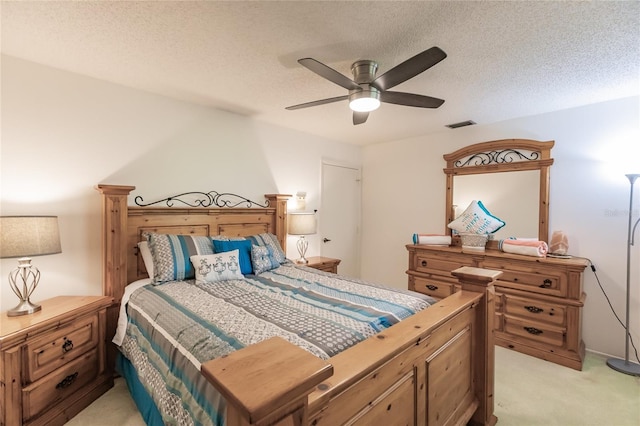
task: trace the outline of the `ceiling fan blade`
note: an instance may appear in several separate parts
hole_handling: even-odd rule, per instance
[[[382,102],[400,105],[425,108],[439,108],[445,101],[441,99],[417,94],[390,91],[380,92],[380,101]]]
[[[446,53],[436,46],[424,51],[396,66],[374,80],[372,84],[380,90],[387,90],[405,81],[410,79],[431,67],[446,58]]]
[[[299,63],[315,73],[328,80],[340,86],[349,90],[360,90],[361,88],[359,85],[347,77],[337,71],[314,59],[310,58],[304,58],[298,60]]]
[[[353,114],[353,124],[356,125],[365,123],[368,117],[369,113],[370,112],[360,112],[354,111]]]
[[[324,99],[310,102],[291,106],[284,108],[290,110],[294,110],[299,109],[316,106],[345,100],[347,100],[349,96],[347,95],[331,98]]]

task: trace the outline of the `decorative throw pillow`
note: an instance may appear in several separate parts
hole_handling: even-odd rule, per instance
[[[449,222],[448,227],[461,233],[466,233],[487,234],[495,232],[504,226],[505,226],[505,222],[491,214],[482,203],[483,202],[474,200],[470,204],[460,216],[450,223]]]
[[[242,274],[252,274],[253,270],[251,260],[251,253],[252,241],[244,239],[242,240],[212,240],[215,253],[220,253],[235,250],[239,250],[239,261]]]
[[[253,245],[262,246],[268,246],[271,250],[271,255],[275,261],[281,264],[287,262],[286,256],[277,238],[274,234],[268,233],[258,234],[247,237],[248,240],[252,241]]]
[[[149,248],[152,253],[154,274],[153,281],[154,284],[170,281],[191,279],[195,277],[195,272],[189,257],[196,255],[202,255],[213,254],[213,246],[210,238],[203,236],[160,234],[151,233],[147,235]]]
[[[280,266],[280,263],[276,261],[269,246],[263,246],[253,245],[251,249],[251,259],[252,261],[254,274],[258,275],[260,273],[274,269]]]
[[[217,282],[225,280],[242,279],[243,276],[240,270],[239,257],[239,250],[235,250],[209,255],[195,255],[190,258],[195,271],[196,282],[200,284],[207,283]]]

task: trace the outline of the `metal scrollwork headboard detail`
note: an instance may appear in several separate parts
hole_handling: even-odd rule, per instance
[[[206,193],[202,192],[187,192],[179,194],[149,203],[144,203],[143,197],[139,196],[135,197],[134,201],[137,206],[146,207],[163,203],[168,207],[174,207],[174,202],[178,202],[190,207],[202,207],[206,208],[210,207],[231,208],[237,207],[243,205],[248,208],[253,207],[258,207],[267,208],[270,204],[268,199],[264,204],[259,203],[238,195],[230,193],[219,193],[216,191],[211,191]],[[190,201],[183,199],[190,196],[200,197]]]
[[[489,165],[493,163],[499,164],[506,163],[510,163],[520,161],[532,161],[540,159],[540,151],[534,151],[527,153],[513,149],[506,149],[504,150],[491,150],[493,151],[475,153],[467,158],[459,160],[454,163],[454,167],[459,168],[470,166],[480,166]]]

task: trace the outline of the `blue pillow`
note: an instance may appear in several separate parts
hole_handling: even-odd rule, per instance
[[[241,272],[244,275],[253,273],[253,269],[251,259],[251,254],[252,242],[249,240],[231,240],[227,241],[221,240],[212,240],[215,253],[219,253],[231,251],[238,249],[239,251],[239,260]]]

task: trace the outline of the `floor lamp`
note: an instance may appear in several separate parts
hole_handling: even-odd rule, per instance
[[[614,370],[627,374],[636,376],[640,376],[640,364],[629,361],[629,350],[630,332],[629,328],[630,298],[630,272],[631,246],[634,245],[634,234],[636,228],[640,222],[640,217],[632,227],[633,191],[633,187],[636,180],[640,174],[626,174],[631,186],[630,195],[628,227],[627,252],[626,289],[626,310],[625,335],[626,339],[625,344],[625,359],[611,358],[607,360],[607,365]]]

